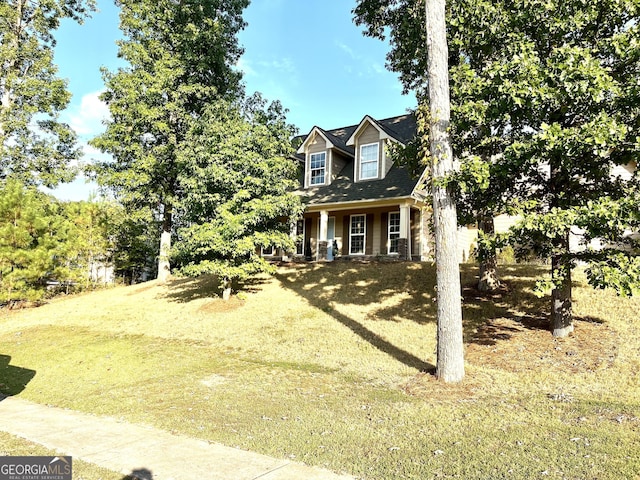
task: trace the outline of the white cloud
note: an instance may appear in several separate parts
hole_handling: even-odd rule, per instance
[[[376,74],[382,74],[387,73],[387,70],[381,65],[377,63],[373,63],[372,66],[372,68]]]
[[[263,60],[258,62],[259,66],[266,68],[271,71],[276,71],[290,74],[295,72],[295,68],[294,63],[290,58],[286,57],[280,59],[275,59],[268,61]]]
[[[342,42],[339,41],[335,41],[335,45],[353,59],[357,60],[361,57],[355,53],[350,47]]]
[[[243,72],[244,76],[256,76],[257,74],[247,59],[243,57],[241,57],[237,62],[235,66],[237,70]]]
[[[80,105],[72,109],[69,115],[69,124],[79,136],[94,136],[104,131],[103,120],[110,119],[110,114],[107,105],[99,99],[100,91],[89,93],[84,95],[81,100]]]
[[[95,161],[101,162],[110,160],[112,158],[110,154],[104,153],[97,149],[85,143],[81,145],[83,153],[82,162],[84,164],[89,164]]]

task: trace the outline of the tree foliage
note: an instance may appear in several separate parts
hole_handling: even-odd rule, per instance
[[[281,248],[291,252],[295,247],[290,232],[290,218],[296,218],[302,210],[299,198],[292,193],[297,184],[297,165],[288,157],[292,152],[290,140],[296,130],[286,123],[285,113],[278,101],[267,106],[258,94],[242,102],[218,102],[211,105],[190,133],[178,158],[182,165],[179,180],[184,196],[179,206],[181,227],[178,231],[178,240],[174,250],[174,259],[181,272],[186,275],[215,274],[227,282],[243,279],[256,272],[274,270],[260,255],[260,249],[264,247]]]
[[[26,182],[53,186],[62,181],[70,181],[75,174],[69,163],[80,156],[80,152],[76,145],[76,136],[69,126],[59,121],[59,113],[67,107],[71,97],[65,81],[57,77],[57,69],[53,62],[54,33],[62,19],[69,18],[81,22],[94,7],[94,0],[4,0],[0,6],[0,180],[10,176]]]
[[[109,262],[113,249],[110,232],[114,212],[111,204],[90,202],[60,202],[30,186],[26,186],[17,180],[9,179],[0,185],[0,304],[15,301],[41,299],[46,292],[47,282],[73,284],[87,287],[92,283],[89,275],[91,264]]]
[[[121,26],[125,39],[119,42],[119,54],[129,65],[114,72],[104,72],[106,90],[102,97],[109,107],[112,117],[105,132],[91,142],[99,149],[112,155],[113,159],[96,167],[97,179],[101,184],[112,189],[126,208],[136,209],[145,207],[158,211],[163,217],[163,229],[159,275],[169,274],[168,255],[173,227],[174,207],[183,199],[178,180],[181,166],[177,159],[189,131],[208,106],[224,99],[233,99],[241,93],[240,73],[233,69],[242,51],[237,42],[236,34],[244,25],[241,15],[249,0],[216,0],[176,2],[168,0],[121,0]]]
[[[496,265],[497,238],[494,232],[493,216],[507,211],[505,190],[509,185],[509,179],[503,176],[497,162],[509,137],[508,118],[492,116],[494,112],[482,107],[475,70],[482,67],[493,53],[493,46],[484,41],[483,28],[491,28],[491,2],[464,1],[448,3],[447,27],[451,97],[451,125],[450,132],[457,162],[457,174],[451,175],[453,184],[457,186],[459,225],[478,223],[482,241],[478,243],[477,254],[480,260],[480,289],[492,289],[499,286]],[[356,23],[365,25],[367,35],[383,39],[388,34],[392,48],[387,56],[387,67],[399,74],[405,92],[415,91],[421,103],[426,101],[428,56],[426,49],[426,33],[424,29],[424,10],[416,0],[389,1],[385,0],[360,0],[354,11]],[[420,173],[429,164],[412,155],[413,150],[426,150],[424,145],[409,148],[409,153],[398,157],[399,161]],[[428,144],[428,138],[419,138],[418,142],[423,141]]]
[[[638,229],[637,219],[625,213],[624,205],[630,201],[638,205],[638,177],[628,179],[614,174],[616,167],[620,168],[637,158],[640,145],[637,138],[640,41],[638,26],[640,3],[636,0],[610,0],[592,3],[575,0],[570,2],[530,2],[514,12],[502,7],[493,19],[508,36],[501,49],[501,57],[486,65],[486,92],[502,99],[509,108],[510,125],[518,134],[505,150],[505,169],[517,182],[516,205],[524,219],[515,230],[515,241],[521,249],[552,260],[551,286],[552,292],[552,326],[555,335],[564,336],[573,330],[571,307],[571,271],[578,260],[589,265],[590,279],[594,285],[612,287],[622,294],[640,288],[640,276],[633,277],[634,269],[619,270],[615,275],[613,266],[638,265],[637,245],[628,233]],[[596,274],[607,266],[608,275]]]
[[[638,20],[639,0],[606,0],[595,2],[576,0],[463,1],[450,3],[448,26],[450,35],[454,146],[460,158],[479,158],[486,163],[487,153],[495,155],[478,179],[487,178],[496,195],[488,189],[486,199],[503,203],[507,212],[521,214],[525,220],[514,230],[513,241],[524,251],[552,260],[552,324],[555,335],[567,335],[571,330],[571,271],[577,261],[588,262],[589,280],[597,287],[611,287],[624,294],[639,288],[637,244],[630,232],[638,231],[637,218],[628,213],[627,203],[638,205],[637,173],[631,180],[611,175],[615,167],[634,166],[638,155],[638,88],[640,49]],[[414,1],[361,0],[355,11],[358,20],[367,24],[369,34],[380,37],[390,27],[392,49],[388,57],[389,66],[400,73],[405,88],[425,88],[424,61],[421,53],[420,11]],[[473,199],[483,199],[474,193]]]

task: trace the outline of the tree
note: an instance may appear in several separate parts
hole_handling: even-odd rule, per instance
[[[90,273],[98,267],[105,267],[112,264],[115,251],[115,233],[114,226],[124,215],[118,205],[107,201],[93,199],[89,201],[70,202],[62,203],[63,213],[71,229],[68,240],[68,245],[66,257],[68,266],[73,274],[73,280],[82,283],[86,289],[97,279]]]
[[[65,81],[56,77],[57,69],[53,62],[54,32],[65,17],[81,22],[94,7],[94,0],[52,0],[48,1],[6,0],[0,3],[0,137],[0,180],[10,176],[32,184],[42,184],[51,187],[62,181],[69,181],[76,175],[69,163],[81,155],[76,145],[76,136],[69,126],[59,121],[59,113],[67,107],[71,97]]]
[[[119,205],[110,225],[114,239],[114,251],[113,258],[115,273],[123,278],[124,283],[136,283],[141,280],[146,280],[156,276],[157,262],[155,262],[157,247],[157,240],[160,236],[162,223],[150,208],[146,208],[135,210],[127,210]]]
[[[233,69],[242,52],[237,41],[237,34],[244,26],[241,14],[249,0],[191,0],[179,2],[168,0],[121,0],[121,28],[126,39],[119,43],[119,55],[130,64],[114,73],[104,72],[106,91],[101,97],[108,105],[112,116],[105,133],[93,140],[92,144],[115,159],[96,166],[97,179],[103,185],[113,189],[118,199],[129,209],[149,208],[157,210],[163,219],[158,260],[158,279],[165,280],[170,272],[169,254],[173,229],[175,207],[183,194],[179,187],[180,165],[177,158],[188,131],[210,104],[235,98],[241,94],[240,73]]]
[[[502,112],[492,104],[486,105],[482,96],[483,83],[476,71],[483,66],[493,51],[493,45],[476,32],[491,28],[492,2],[480,0],[476,2],[459,1],[448,4],[447,33],[449,41],[449,63],[451,114],[450,136],[459,168],[453,183],[457,185],[458,221],[461,226],[476,222],[480,231],[477,254],[480,265],[478,288],[484,291],[498,288],[500,283],[497,271],[497,253],[498,239],[494,230],[494,215],[505,212],[505,190],[508,186],[508,178],[498,175],[501,171],[495,162],[500,156],[510,132],[508,125],[508,112]],[[426,51],[425,10],[416,0],[360,0],[354,11],[356,24],[367,26],[366,35],[383,39],[389,34],[391,49],[387,56],[387,67],[398,73],[405,92],[414,90],[421,104],[429,82],[426,77],[428,56]],[[410,146],[408,153],[398,155],[398,159],[420,175],[424,167],[420,156],[414,153],[429,149],[428,135],[417,138],[417,145]]]
[[[413,0],[359,0],[354,12],[356,24],[365,24],[367,28],[366,34],[383,40],[390,31],[392,49],[387,58],[389,68],[400,73],[405,92],[415,89],[419,100],[418,115],[419,139],[409,146],[408,153],[430,152],[434,225],[437,275],[437,308],[438,338],[436,376],[447,382],[458,382],[464,378],[464,353],[463,344],[460,276],[457,255],[457,218],[453,180],[455,175],[450,133],[449,54],[448,50],[444,0],[428,0],[424,3]],[[412,170],[419,170],[414,163]],[[399,154],[406,158],[407,152]]]
[[[517,2],[514,9],[501,4],[496,10],[499,31],[508,32],[508,38],[501,44],[500,55],[486,65],[487,91],[509,105],[511,126],[518,134],[505,150],[505,164],[510,176],[517,179],[516,205],[524,219],[514,230],[516,243],[520,249],[551,260],[551,280],[546,283],[551,290],[551,326],[554,336],[567,336],[573,329],[572,300],[572,271],[578,261],[588,265],[589,281],[596,286],[610,286],[624,294],[640,287],[640,278],[637,274],[638,245],[628,233],[638,229],[637,219],[629,214],[628,201],[638,204],[638,177],[628,179],[613,175],[614,170],[637,158],[640,143],[636,133],[638,126],[638,85],[640,69],[640,37],[638,25],[640,4],[637,0],[609,0],[592,3],[575,0],[559,2]]]
[[[454,194],[448,181],[453,171],[453,155],[449,138],[450,116],[448,57],[445,16],[445,0],[426,0],[426,22],[428,61],[429,121],[429,136],[431,145],[432,171],[432,188],[437,278],[437,319],[438,327],[436,376],[447,382],[460,382],[464,376],[464,358],[462,324],[461,291],[459,266],[457,256],[457,218]]]
[[[178,158],[183,166],[178,180],[185,195],[180,205],[182,227],[178,231],[178,239],[174,248],[174,259],[183,275],[215,274],[222,280],[224,298],[228,300],[232,283],[258,272],[273,272],[274,268],[260,256],[260,248],[272,247],[291,251],[296,247],[290,234],[290,219],[296,219],[302,212],[300,198],[292,193],[297,184],[297,166],[289,157],[292,152],[290,141],[296,130],[286,123],[285,113],[278,101],[267,108],[260,96],[256,95],[243,102],[218,102],[211,105],[189,134],[183,150]]]
[[[61,207],[51,198],[32,187],[27,187],[17,180],[9,179],[0,186],[0,304],[26,300],[34,301],[43,297],[46,280],[66,280],[70,273],[67,264],[67,254],[70,226],[61,212]]]
[[[496,168],[485,168],[498,195],[490,201],[503,203],[507,211],[520,214],[525,218],[511,239],[520,250],[551,260],[551,280],[545,284],[552,290],[551,327],[555,336],[565,336],[573,330],[571,307],[571,271],[578,261],[587,263],[589,282],[598,287],[610,286],[624,294],[639,288],[637,244],[629,232],[638,231],[637,219],[622,205],[629,199],[638,204],[637,178],[627,179],[611,176],[613,170],[638,159],[638,112],[639,36],[637,0],[607,0],[599,2],[525,0],[513,2],[451,2],[448,24],[455,58],[451,70],[453,98],[453,133],[455,141],[470,141],[481,147],[499,145]],[[401,74],[405,88],[424,86],[422,55],[417,55],[420,38],[415,29],[417,15],[413,0],[394,2],[362,0],[363,11],[356,10],[359,19],[369,25],[369,35],[384,36],[384,26],[392,26],[392,50],[387,58],[390,66]],[[571,246],[570,237],[581,242],[580,250]],[[505,185],[494,182],[498,174],[509,182]],[[386,4],[387,9],[373,10],[371,4]]]

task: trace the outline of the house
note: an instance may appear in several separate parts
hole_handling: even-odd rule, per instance
[[[315,125],[308,134],[295,139],[300,145],[295,155],[300,164],[300,186],[297,193],[302,197],[306,207],[303,219],[299,220],[292,233],[299,239],[294,257],[329,261],[337,259],[388,258],[407,260],[427,260],[433,258],[433,245],[431,231],[431,202],[420,179],[412,178],[406,169],[396,164],[389,155],[389,147],[395,144],[404,145],[415,137],[417,129],[415,115],[407,114],[380,120],[365,115],[360,124],[327,130]],[[460,260],[468,258],[469,250],[476,235],[475,231],[464,228],[460,230]],[[264,256],[275,256],[273,249],[262,250]]]
[[[326,130],[318,126],[313,127],[309,133],[295,138],[294,142],[299,146],[294,156],[300,165],[300,184],[297,192],[303,199],[305,206],[304,217],[292,227],[292,235],[299,239],[292,259],[304,259],[330,261],[337,259],[387,258],[424,261],[433,259],[432,216],[431,201],[426,190],[428,183],[411,177],[406,169],[394,163],[389,153],[389,147],[394,144],[405,145],[413,139],[418,131],[413,113],[379,120],[367,115],[356,125]],[[458,256],[460,263],[468,260],[477,238],[477,228],[472,226],[458,228]],[[519,218],[501,215],[495,218],[496,232],[506,232]],[[612,175],[628,180],[637,168],[635,163],[614,168]],[[574,229],[571,237],[572,251],[583,249],[581,232]],[[292,258],[272,248],[262,250],[263,256],[274,259]],[[592,246],[597,249],[600,243],[594,241]]]

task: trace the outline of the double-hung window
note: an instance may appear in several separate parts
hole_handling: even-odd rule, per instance
[[[350,218],[350,255],[365,255],[366,230],[366,215],[352,215]]]
[[[326,152],[321,152],[319,153],[314,153],[310,155],[310,185],[325,185],[326,163]]]
[[[273,256],[274,254],[274,250],[273,246],[262,247],[262,255],[265,256]]]
[[[398,242],[400,235],[400,212],[390,212],[388,219],[388,243],[389,247],[388,254],[395,254],[399,253]]]
[[[376,143],[361,145],[360,148],[360,172],[359,179],[369,179],[378,178],[379,162],[379,144]]]

